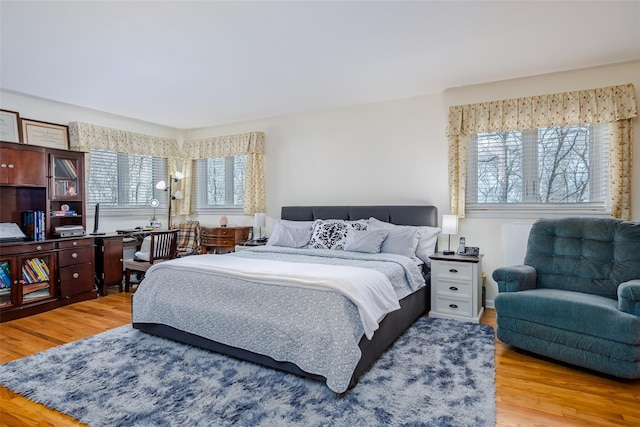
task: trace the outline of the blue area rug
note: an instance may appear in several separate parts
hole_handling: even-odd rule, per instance
[[[389,349],[361,379],[356,387],[343,395],[336,395],[324,384],[145,334],[126,326],[1,365],[0,384],[30,399],[67,414],[92,426],[287,426],[291,425],[314,426],[495,426],[495,395],[494,330],[489,326],[422,317]]]

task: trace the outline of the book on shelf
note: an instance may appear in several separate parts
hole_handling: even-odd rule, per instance
[[[74,179],[77,178],[77,170],[75,164],[72,160],[66,159],[56,159],[56,164],[59,168],[59,170],[56,170],[56,173],[59,177],[58,172],[66,176]]]
[[[22,229],[26,236],[31,239],[38,241],[46,239],[46,232],[45,211],[23,211],[22,214]]]
[[[32,270],[36,276],[39,281],[49,281],[49,272],[48,268],[43,260],[39,258],[32,258],[27,260]]]
[[[29,283],[34,283],[38,282],[38,280],[33,271],[29,268],[27,264],[23,264],[22,269],[22,274],[24,282]]]
[[[4,262],[0,263],[0,289],[11,288],[11,280],[10,275],[11,277],[9,262]]]

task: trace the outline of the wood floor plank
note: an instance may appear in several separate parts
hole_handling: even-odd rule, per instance
[[[497,425],[501,427],[542,426],[606,426],[615,427],[640,425],[640,381],[619,380],[516,351],[496,339],[496,391]],[[131,294],[110,291],[109,295],[95,300],[81,302],[37,315],[0,324],[0,363],[8,362],[55,346],[99,333],[130,323]],[[30,401],[0,386],[0,426],[56,426],[83,425],[69,417]],[[495,310],[486,309],[481,322],[495,327]]]

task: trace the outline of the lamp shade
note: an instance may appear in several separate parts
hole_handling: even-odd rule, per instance
[[[458,219],[457,215],[443,215],[442,222],[442,233],[445,234],[449,234],[449,235],[458,233]]]
[[[174,177],[176,182],[184,178],[184,174],[180,171],[176,171]]]
[[[256,228],[260,228],[265,227],[266,222],[265,217],[265,213],[255,213],[254,218],[254,227]]]
[[[161,190],[165,190],[167,187],[167,185],[165,181],[164,180],[160,180],[155,186],[156,189]]]

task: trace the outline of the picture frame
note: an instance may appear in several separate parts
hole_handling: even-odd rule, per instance
[[[30,119],[21,119],[21,123],[23,143],[33,145],[59,149],[69,150],[69,131],[68,126],[53,123],[38,121]]]
[[[22,136],[20,124],[20,118],[18,112],[8,110],[0,109],[0,140],[9,142],[20,143],[22,140]]]

